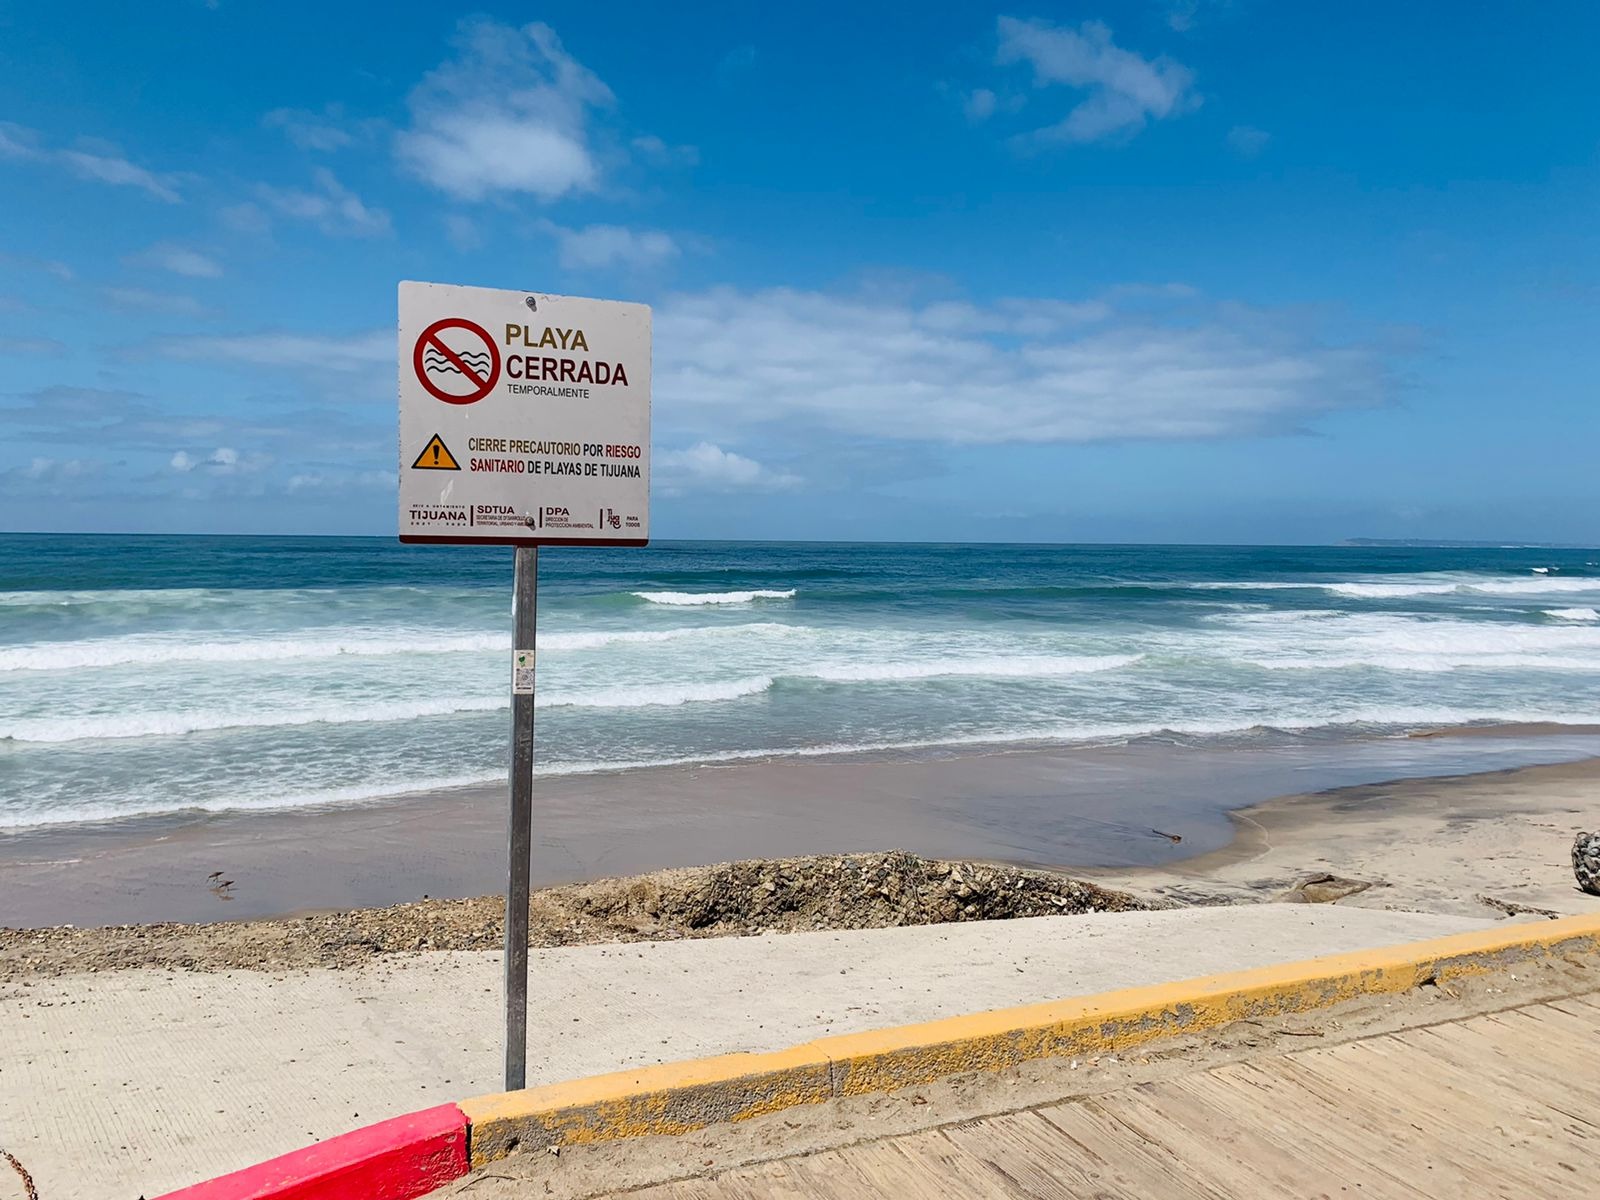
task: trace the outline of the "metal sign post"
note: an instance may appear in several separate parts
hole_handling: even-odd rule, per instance
[[[504,971],[506,1007],[505,1089],[526,1087],[538,548],[542,545],[646,545],[649,525],[651,313],[644,305],[541,294],[407,282],[399,288],[399,535],[402,542],[514,545],[512,737]]]
[[[505,1042],[505,1090],[520,1090],[526,1086],[526,1054],[532,817],[532,800],[535,698],[533,684],[536,655],[530,654],[527,666],[514,665],[512,704],[508,876],[504,960],[506,1037]],[[515,646],[533,648],[536,644],[538,546],[519,546],[514,550],[513,621]],[[527,690],[518,690],[525,680]]]

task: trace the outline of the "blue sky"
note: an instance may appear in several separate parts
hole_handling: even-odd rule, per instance
[[[358,5],[152,0],[152,4],[0,5],[0,527],[19,530],[392,533],[394,528],[394,284],[409,278],[641,300],[655,307],[655,536],[711,537],[1320,542],[1352,536],[1599,540],[1600,109],[1591,80],[1600,9],[1587,3],[1303,6],[1252,0],[1009,6],[547,5]]]

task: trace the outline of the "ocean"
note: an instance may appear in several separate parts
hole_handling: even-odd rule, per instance
[[[663,542],[644,550],[545,549],[541,561],[537,770],[544,775],[773,757],[1149,739],[1199,745],[1278,745],[1378,738],[1469,722],[1600,723],[1600,559],[1595,550]],[[507,755],[511,552],[505,548],[407,547],[385,538],[0,535],[0,828],[15,829],[180,812],[294,808],[355,803],[503,780]]]

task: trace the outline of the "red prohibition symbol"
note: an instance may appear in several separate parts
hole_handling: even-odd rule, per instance
[[[414,370],[422,386],[437,399],[450,404],[467,405],[481,400],[491,392],[498,380],[501,368],[501,358],[497,347],[487,332],[474,322],[461,318],[446,318],[429,325],[416,340],[413,356]],[[463,329],[481,340],[483,348],[459,351],[451,348],[439,335],[447,329]],[[429,373],[441,376],[458,375],[471,390],[457,393],[445,390]]]

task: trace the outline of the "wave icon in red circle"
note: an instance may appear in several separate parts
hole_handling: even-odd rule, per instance
[[[417,339],[413,354],[413,364],[419,382],[434,397],[446,403],[464,405],[475,403],[488,395],[497,383],[501,369],[500,353],[489,334],[478,324],[463,318],[446,318],[429,325]]]

